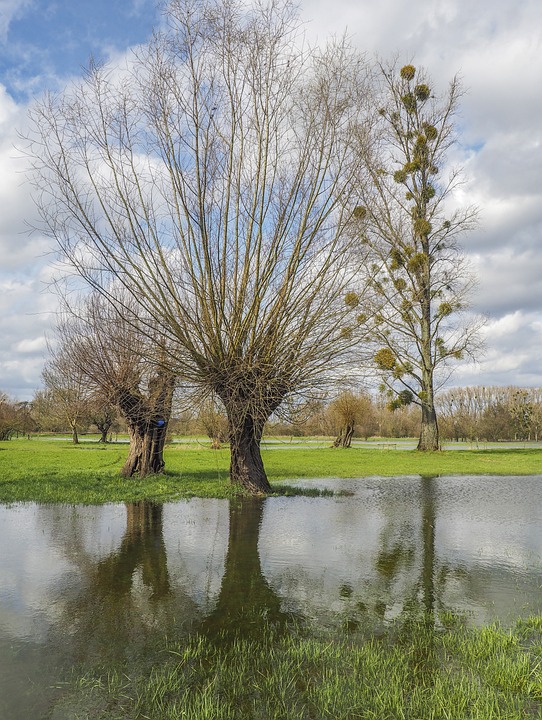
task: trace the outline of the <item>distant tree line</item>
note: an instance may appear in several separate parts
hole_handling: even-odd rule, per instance
[[[487,441],[511,440],[518,441],[537,441],[541,439],[542,427],[542,388],[531,388],[478,386],[476,387],[454,388],[441,393],[438,400],[443,436],[456,441],[463,440],[473,442],[480,440]]]
[[[450,441],[476,442],[481,441],[542,441],[542,388],[530,388],[486,386],[450,388],[438,394],[436,400],[440,423],[441,438]],[[279,423],[269,426],[269,432],[284,434],[334,436],[336,446],[348,447],[352,438],[380,437],[385,438],[417,437],[420,424],[420,409],[414,405],[395,408],[386,395],[361,392],[345,391],[329,402],[324,403],[303,422],[295,425]]]
[[[10,440],[13,436],[26,435],[34,431],[37,426],[30,410],[31,406],[28,402],[17,402],[10,400],[7,394],[0,391],[0,441]]]
[[[440,435],[443,440],[472,442],[483,441],[542,441],[542,388],[521,388],[514,386],[475,386],[449,389],[437,394],[436,405],[440,420]],[[375,437],[390,438],[417,437],[420,424],[420,410],[415,404],[396,408],[389,400],[387,395],[362,392],[344,391],[329,402],[324,403],[302,423],[295,425],[278,423],[269,427],[270,432],[285,434],[334,436],[336,446],[348,447],[352,438],[366,438]]]
[[[349,448],[353,439],[386,438],[413,438],[419,433],[420,411],[416,405],[392,408],[386,395],[345,389],[334,397],[311,402],[297,409],[297,419],[273,417],[265,424],[264,437],[314,437],[329,438],[330,445]],[[450,441],[476,442],[481,441],[540,441],[542,437],[542,388],[478,386],[448,389],[437,396],[442,438]],[[80,433],[98,434],[97,442],[107,442],[120,433],[129,434],[129,421],[112,405],[86,391],[78,397],[71,395],[72,405],[67,399],[67,391],[48,385],[36,392],[31,402],[16,402],[0,391],[0,441],[39,432],[68,434],[78,443]],[[210,398],[195,405],[191,400],[178,395],[172,399],[172,408],[166,441],[176,436],[207,436],[212,448],[219,448],[228,443],[228,419],[219,402]]]

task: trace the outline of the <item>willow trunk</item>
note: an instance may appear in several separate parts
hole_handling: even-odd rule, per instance
[[[230,480],[233,485],[238,485],[251,494],[266,494],[272,491],[265,470],[260,449],[264,423],[245,413],[242,417],[228,412],[230,449],[231,456],[230,463]]]
[[[152,423],[145,422],[129,424],[129,436],[130,442],[129,453],[122,469],[122,476],[131,477],[137,474],[141,477],[162,472],[165,465],[163,453],[167,432],[167,423],[160,427],[154,427]]]

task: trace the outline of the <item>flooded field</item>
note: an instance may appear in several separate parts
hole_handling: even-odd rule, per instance
[[[69,506],[26,504],[0,507],[0,716],[16,720],[45,718],[63,692],[72,667],[82,671],[97,664],[121,660],[142,666],[150,665],[164,638],[181,638],[196,631],[215,637],[235,631],[256,638],[262,622],[287,623],[293,618],[329,627],[381,628],[406,613],[461,613],[471,625],[481,625],[498,618],[505,624],[542,610],[542,477],[498,477],[484,476],[424,478],[414,477],[308,481],[343,493],[334,497],[295,497],[237,501],[198,499],[162,505],[143,503],[97,506]]]

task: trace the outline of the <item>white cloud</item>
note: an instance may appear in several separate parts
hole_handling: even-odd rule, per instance
[[[40,374],[47,354],[46,335],[51,331],[55,318],[57,299],[47,288],[45,281],[50,273],[49,269],[46,265],[39,271],[32,266],[27,276],[19,269],[17,278],[0,278],[0,388],[10,396],[23,400],[31,399],[35,389],[40,385]]]
[[[36,220],[36,212],[31,196],[31,188],[26,176],[28,164],[23,151],[24,141],[20,136],[26,122],[26,107],[15,103],[4,87],[0,85],[0,206],[3,210],[0,214],[0,276],[7,271],[27,273],[41,262],[50,245],[41,237],[31,236],[28,226]]]
[[[453,377],[453,385],[513,385],[529,387],[541,385],[540,372],[542,365],[542,310],[537,312],[527,312],[523,310],[516,310],[489,320],[483,331],[486,343],[487,351],[478,363],[467,363],[459,365]]]
[[[51,276],[51,243],[47,238],[29,232],[29,224],[35,224],[37,217],[25,173],[27,165],[18,131],[22,130],[26,121],[26,107],[18,104],[11,98],[4,87],[0,85],[0,206],[3,210],[0,214],[0,389],[18,399],[30,399],[40,383],[40,374],[46,354],[45,332],[51,330],[57,298],[46,290]]]
[[[487,324],[483,331],[486,336],[498,338],[509,337],[511,333],[516,332],[527,324],[529,324],[523,312],[518,310]]]
[[[494,252],[488,251],[483,254],[477,254],[472,260],[479,282],[476,298],[477,310],[494,318],[508,314],[517,309],[528,311],[542,310],[542,257],[535,248],[515,251],[513,247],[505,247]],[[515,238],[511,237],[509,243],[513,244]]]
[[[23,354],[45,353],[47,349],[47,341],[45,335],[42,335],[32,339],[25,339],[15,344],[14,348],[16,352]]]

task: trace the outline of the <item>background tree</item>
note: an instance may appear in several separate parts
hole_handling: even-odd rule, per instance
[[[82,378],[89,395],[89,416],[96,425],[99,421],[107,434],[112,421],[111,406],[115,407],[126,421],[130,440],[129,453],[121,472],[126,478],[137,474],[142,477],[163,471],[165,465],[163,454],[177,379],[166,362],[167,353],[162,341],[157,335],[151,337],[150,331],[141,332],[138,327],[139,318],[131,314],[128,299],[123,300],[123,314],[119,315],[114,305],[97,292],[84,299],[79,307],[68,312],[57,328],[58,342],[73,371]],[[96,398],[103,399],[99,418],[96,412]],[[117,291],[117,300],[121,301]]]
[[[444,414],[446,427],[448,428],[447,436],[457,440],[462,439],[470,441],[477,441],[481,436],[482,420],[488,409],[493,403],[497,401],[493,390],[485,387],[467,387],[463,388],[452,388],[440,394],[438,400],[440,412]],[[451,433],[449,427],[453,428]]]
[[[462,389],[453,388],[439,394],[438,399],[438,408],[440,419],[440,431],[442,436],[458,442],[467,439],[470,435],[469,427],[470,421],[468,406]]]
[[[10,440],[14,435],[20,432],[26,434],[33,425],[33,423],[25,403],[18,403],[14,402],[4,393],[0,390],[0,441]]]
[[[114,425],[117,418],[117,411],[115,407],[103,393],[97,392],[90,398],[89,409],[89,419],[92,425],[95,425],[100,435],[99,442],[104,444],[108,442],[108,437]]]
[[[50,393],[44,389],[37,389],[34,394],[31,403],[31,410],[32,416],[35,421],[38,432],[56,432],[65,430],[64,423],[60,423],[53,409],[51,397]]]
[[[515,439],[530,440],[532,433],[535,414],[534,404],[531,399],[529,390],[516,388],[510,391],[509,398],[509,410],[512,420],[515,432]]]
[[[348,390],[340,393],[336,399],[330,403],[329,410],[330,417],[335,429],[337,436],[334,442],[335,447],[349,448],[356,429],[363,430],[362,434],[366,437],[374,432],[376,425],[371,398],[365,393],[358,393]]]
[[[47,402],[50,412],[59,419],[63,420],[70,429],[73,443],[78,445],[79,439],[79,431],[82,425],[88,425],[91,393],[85,373],[74,364],[68,348],[62,344],[50,349],[50,356],[43,369],[42,377],[48,397]]]
[[[542,388],[529,388],[528,392],[530,400],[532,404],[531,425],[532,439],[538,442],[542,427]]]
[[[165,27],[123,69],[91,66],[84,80],[58,97],[49,96],[33,108],[36,199],[47,231],[55,238],[65,260],[74,272],[106,296],[113,277],[139,305],[149,333],[158,331],[166,337],[170,363],[187,384],[219,397],[228,417],[232,481],[255,493],[270,491],[259,448],[265,423],[287,397],[327,380],[341,357],[355,343],[351,309],[342,299],[358,269],[350,252],[352,237],[346,231],[353,210],[360,159],[359,148],[354,148],[353,128],[360,130],[365,119],[368,90],[366,61],[339,41],[321,50],[300,50],[300,27],[294,7],[287,1],[248,4],[239,0],[171,0],[165,10]],[[120,314],[125,309],[112,297]]]
[[[228,421],[223,408],[220,403],[216,398],[211,396],[211,397],[204,399],[200,406],[198,414],[198,421],[201,426],[210,439],[212,444],[212,449],[220,449],[221,445],[228,440]]]
[[[506,440],[538,440],[542,413],[542,398],[540,388],[520,388],[513,386],[503,387],[479,386],[477,387],[453,388],[439,395],[438,402],[440,412],[444,420],[443,435],[456,440],[462,439],[470,441],[485,440],[491,441]]]
[[[420,423],[420,410],[418,406],[414,404],[405,405],[394,409],[390,408],[389,398],[386,392],[378,394],[375,399],[375,411],[377,423],[377,429],[376,434],[381,437],[392,438],[414,438],[419,431]]]
[[[307,436],[330,435],[333,431],[329,422],[327,405],[323,396],[318,396],[305,398],[303,402],[281,408],[281,413],[270,419],[266,426],[266,434],[270,436]]]
[[[501,400],[489,405],[484,409],[478,430],[476,434],[477,438],[493,442],[505,439],[509,436],[509,432],[512,426],[512,419],[509,407]]]
[[[415,402],[421,409],[421,428],[418,450],[437,450],[440,446],[435,400],[436,383],[446,378],[441,371],[455,361],[477,352],[479,321],[466,314],[472,281],[458,242],[458,236],[471,228],[476,219],[473,208],[455,209],[448,201],[459,180],[459,173],[453,170],[445,178],[446,154],[454,142],[454,118],[461,93],[459,81],[454,77],[443,97],[437,97],[429,80],[411,65],[405,65],[398,73],[396,66],[381,68],[382,96],[374,121],[375,144],[361,147],[364,158],[366,181],[360,185],[361,202],[354,214],[362,241],[373,252],[372,283],[379,300],[370,330],[376,348],[374,362],[392,396],[392,408]]]

